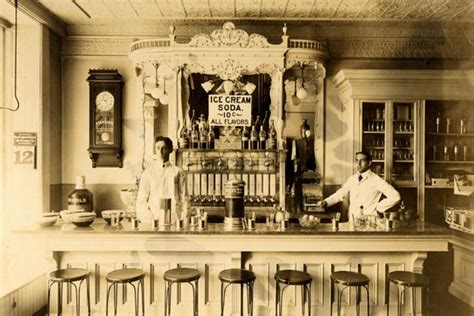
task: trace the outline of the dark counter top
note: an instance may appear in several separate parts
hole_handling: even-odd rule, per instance
[[[277,235],[281,236],[288,235],[301,235],[354,236],[387,236],[440,235],[447,236],[453,233],[451,229],[424,222],[415,222],[407,227],[398,227],[388,231],[382,228],[377,228],[355,229],[348,223],[340,223],[339,230],[333,232],[331,223],[321,223],[318,227],[312,228],[304,228],[296,223],[290,223],[289,228],[285,230],[281,230],[279,225],[268,226],[265,224],[257,223],[255,229],[249,230],[226,230],[223,223],[209,223],[206,229],[201,230],[196,227],[188,226],[178,231],[174,225],[161,228],[157,230],[153,230],[150,224],[141,224],[139,229],[132,229],[131,225],[128,221],[124,220],[118,229],[109,225],[102,219],[96,219],[92,225],[88,227],[77,227],[73,224],[64,224],[61,220],[51,227],[35,227],[18,230],[17,232],[29,233],[52,234],[60,233],[65,234],[155,234],[164,235],[169,234],[190,235],[194,234],[201,235]]]

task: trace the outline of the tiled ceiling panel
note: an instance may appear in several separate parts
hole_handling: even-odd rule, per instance
[[[215,18],[222,19],[259,19],[297,21],[303,18],[318,21],[336,20],[359,21],[402,21],[417,22],[434,21],[473,22],[474,4],[473,0],[336,0],[75,0],[33,0],[67,24],[92,24],[97,23],[120,24],[122,20],[134,20],[137,24],[144,20],[179,19],[177,20]]]

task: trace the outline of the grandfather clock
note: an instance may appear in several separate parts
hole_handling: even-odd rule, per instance
[[[123,167],[122,130],[122,96],[123,82],[122,77],[117,70],[99,69],[90,69],[88,78],[90,95],[89,104],[90,111],[89,130],[89,146],[88,150],[90,158],[92,161],[92,167]]]

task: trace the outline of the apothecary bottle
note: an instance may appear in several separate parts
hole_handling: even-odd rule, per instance
[[[248,127],[244,126],[242,130],[241,139],[241,144],[242,149],[249,149],[249,131]]]
[[[76,176],[76,184],[75,188],[68,196],[68,210],[81,210],[91,212],[93,211],[93,195],[89,190],[85,188],[85,176]]]
[[[268,149],[276,149],[277,145],[277,135],[273,120],[271,120],[269,128],[268,137],[267,144],[268,142]]]

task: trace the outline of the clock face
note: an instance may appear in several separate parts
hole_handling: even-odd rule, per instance
[[[101,111],[109,111],[113,108],[114,104],[114,97],[110,92],[106,91],[103,91],[98,94],[97,95],[95,101],[97,109]]]

